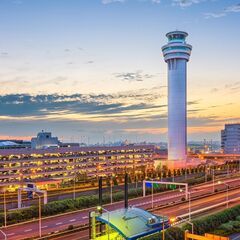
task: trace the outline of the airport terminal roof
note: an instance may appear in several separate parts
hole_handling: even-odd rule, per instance
[[[13,146],[20,145],[16,143],[11,141],[3,141],[1,142],[0,143],[0,147],[7,146]]]
[[[154,215],[151,213],[142,209],[133,207],[129,207],[128,209],[123,208],[109,212],[105,212],[96,217],[98,221],[103,222],[108,225],[116,231],[123,237],[128,240],[133,240],[161,231],[163,226],[163,218],[165,223],[165,228],[168,223],[168,217],[162,217]]]

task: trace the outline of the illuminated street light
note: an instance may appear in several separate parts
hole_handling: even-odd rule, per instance
[[[224,184],[227,188],[227,197],[226,195],[227,203],[227,209],[229,206],[229,185],[221,181],[218,181],[218,184]]]
[[[3,188],[3,193],[2,191],[3,195],[3,199],[4,211],[4,226],[6,229],[7,225],[7,212],[6,197],[6,190],[7,189]]]
[[[101,206],[97,206],[97,210],[101,215],[103,210],[106,212],[107,212],[108,218],[108,240],[110,240],[110,220],[109,222],[110,216],[110,212],[106,209]]]
[[[42,226],[41,219],[42,221],[41,216],[41,196],[36,192],[34,193],[38,196],[39,200],[38,203],[39,201],[39,236],[41,239],[42,235]]]
[[[188,198],[189,206],[188,205],[189,208],[189,223],[191,220],[191,193],[188,191],[186,191],[187,196],[188,194]],[[183,192],[182,188],[181,190],[180,188],[180,192]]]
[[[215,171],[213,167],[212,171],[212,175],[213,185],[213,194],[215,191]]]

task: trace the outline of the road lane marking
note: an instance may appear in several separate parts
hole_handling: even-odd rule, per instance
[[[72,219],[68,221],[73,222],[77,220],[75,219]]]
[[[42,228],[47,228],[49,226],[42,226]]]
[[[11,233],[7,234],[7,236],[11,236],[15,234],[16,233]]]
[[[56,223],[56,225],[60,225],[64,223],[61,222],[57,222],[59,223]]]
[[[82,219],[87,219],[89,217],[87,216],[83,216]]]
[[[28,232],[33,230],[31,229],[26,229],[28,230],[24,230],[24,232]]]

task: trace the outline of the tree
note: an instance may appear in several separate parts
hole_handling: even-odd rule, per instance
[[[172,175],[170,168],[168,171],[168,177],[171,177]]]

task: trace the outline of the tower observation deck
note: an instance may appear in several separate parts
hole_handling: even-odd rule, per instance
[[[185,161],[187,154],[187,80],[187,63],[189,60],[192,48],[192,46],[186,43],[186,37],[189,35],[185,32],[181,31],[175,31],[165,34],[168,39],[168,43],[162,47],[162,50],[165,62],[168,64],[168,159],[176,161],[177,160],[181,160]]]

